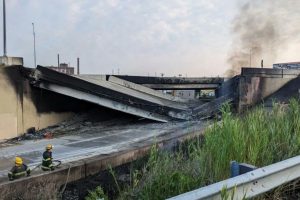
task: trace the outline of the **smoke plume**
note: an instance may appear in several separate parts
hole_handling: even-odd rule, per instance
[[[270,67],[276,60],[278,54],[289,47],[289,44],[300,38],[300,31],[300,15],[298,10],[300,7],[300,0],[247,0],[249,1],[242,6],[233,21],[232,31],[233,37],[233,42],[229,54],[228,61],[231,66],[230,70],[227,71],[227,75],[232,76],[240,73],[241,67],[260,67],[262,58],[264,61],[264,65]]]

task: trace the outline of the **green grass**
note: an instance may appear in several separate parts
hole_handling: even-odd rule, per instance
[[[104,193],[103,189],[99,186],[93,191],[89,191],[89,193],[87,197],[85,197],[85,200],[108,200],[108,198]]]
[[[249,111],[242,116],[234,116],[230,111],[230,105],[224,105],[222,109],[222,121],[214,123],[211,127],[206,130],[204,140],[190,141],[176,153],[159,152],[154,146],[152,150],[148,161],[143,169],[135,170],[132,174],[132,179],[131,184],[120,192],[119,199],[143,199],[147,200],[164,199],[210,184],[229,178],[230,174],[230,169],[229,165],[230,161],[235,160],[239,162],[245,162],[259,167],[283,160],[296,155],[300,154],[300,103],[296,100],[291,100],[289,105],[285,106],[275,103],[271,111],[266,111],[262,106],[253,109]],[[267,196],[276,195],[276,199],[284,191],[284,187],[282,187]],[[228,194],[224,193],[227,199]]]

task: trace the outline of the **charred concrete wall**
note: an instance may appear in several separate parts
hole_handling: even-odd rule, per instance
[[[28,128],[33,127],[40,129],[60,122],[64,120],[68,119],[74,115],[72,105],[78,108],[78,102],[74,102],[74,100],[64,96],[34,88],[30,85],[28,80],[24,77],[23,72],[25,68],[21,66],[2,66],[0,68],[0,136],[0,140],[16,137],[26,132]]]
[[[293,89],[284,94],[291,97],[296,95],[295,92],[297,92],[300,87],[294,80],[299,78],[300,70],[293,70],[271,69],[248,68],[244,68],[241,75],[239,79],[239,83],[238,88],[239,92],[238,103],[239,101],[238,107],[239,111],[243,111],[244,109],[257,103],[264,102],[265,100],[276,96],[277,99],[282,99],[280,95],[279,91],[283,90],[286,85],[290,84]]]

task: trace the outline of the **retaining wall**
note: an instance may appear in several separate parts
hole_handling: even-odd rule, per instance
[[[28,128],[35,127],[37,130],[63,121],[72,117],[74,113],[62,108],[62,103],[69,100],[68,99],[59,95],[39,90],[31,87],[28,80],[24,78],[23,74],[25,69],[21,66],[8,66],[0,65],[0,140],[16,137],[26,132]]]
[[[243,68],[242,73],[239,79],[238,92],[238,107],[239,111],[242,111],[248,107],[256,104],[262,102],[269,97],[273,96],[277,93],[288,84],[293,84],[293,80],[298,79],[300,72],[300,70],[276,69],[247,68]],[[285,94],[291,97],[296,95],[292,94],[297,90],[291,90],[289,94]],[[294,85],[292,86],[300,88],[300,85]]]

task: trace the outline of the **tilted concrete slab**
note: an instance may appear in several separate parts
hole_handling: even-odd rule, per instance
[[[183,102],[187,103],[189,101],[188,99],[184,99],[176,96],[168,95],[170,94],[165,94],[161,92],[151,89],[150,88],[152,87],[145,86],[138,84],[133,83],[116,77],[114,76],[109,76],[108,81],[133,89],[144,93],[150,94],[154,96],[159,97],[163,99],[165,99],[177,102]]]
[[[188,105],[181,103],[184,102],[188,102],[186,101],[175,101],[175,99],[163,98],[163,96],[158,96],[158,91],[153,90],[142,86],[138,88],[137,84],[126,82],[127,85],[123,84],[120,83],[120,80],[115,79],[108,77],[108,81],[103,81],[103,80],[85,76],[77,76],[77,78],[93,83],[118,92],[124,94],[125,94],[154,103],[161,106],[168,106],[174,108],[183,110],[184,109],[188,109]]]
[[[121,111],[125,113],[137,115],[141,117],[157,121],[164,122],[171,120],[169,117],[151,112],[138,108],[131,106],[125,105],[116,101],[111,100],[88,93],[82,92],[82,91],[54,84],[48,84],[40,83],[39,86],[40,88],[55,92],[61,94],[65,95],[90,102],[93,103],[109,108],[116,110]]]
[[[107,81],[126,87],[141,92],[150,94],[154,96],[160,97],[160,98],[169,100],[177,102],[188,102],[189,100],[163,93],[152,89],[148,87],[144,86],[140,84],[136,84],[132,82],[127,81],[119,78],[115,76],[109,75],[86,75],[82,74],[84,75],[74,75],[72,76],[79,77],[89,80],[93,80],[97,81],[98,80],[103,81]]]
[[[195,101],[188,102],[178,101],[175,99],[164,98],[158,95],[156,91],[150,91],[151,89],[147,88],[147,90],[142,91],[142,86],[137,89],[136,84],[134,89],[119,83],[115,83],[116,79],[113,81],[108,81],[106,77],[100,76],[100,78],[96,78],[88,76],[71,76],[64,74],[39,66],[38,66],[33,77],[33,81],[32,82],[35,86],[79,99],[91,102],[103,106],[123,112],[150,119],[165,122],[174,119],[187,119],[186,115],[178,118],[174,114],[189,110],[198,103]]]

